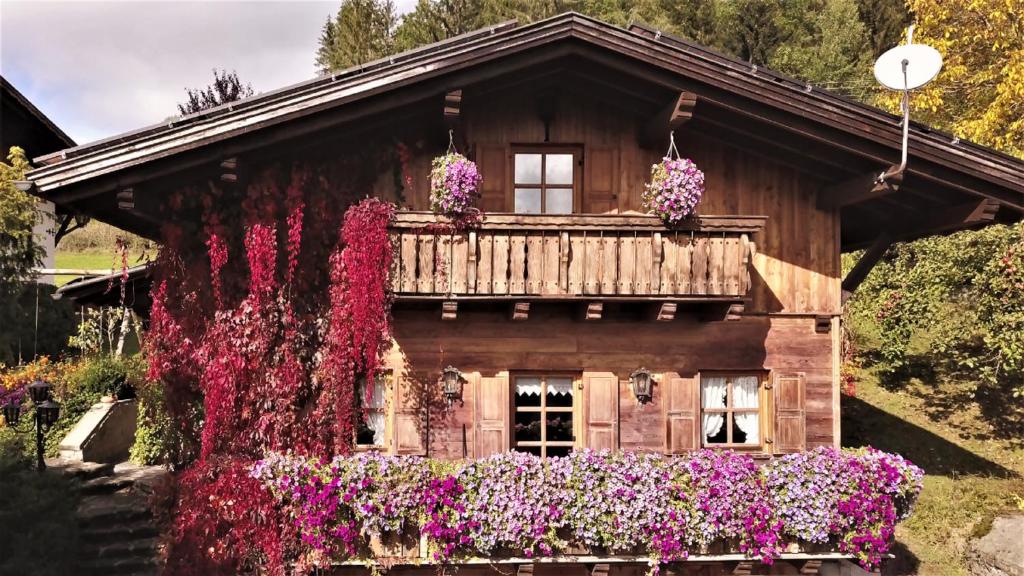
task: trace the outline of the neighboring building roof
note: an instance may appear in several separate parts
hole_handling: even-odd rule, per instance
[[[299,84],[37,159],[42,166],[28,174],[35,191],[57,202],[72,202],[152,179],[338,125],[369,114],[392,109],[425,97],[569,55],[577,56],[662,89],[693,91],[709,107],[710,119],[736,138],[753,138],[767,148],[786,149],[794,158],[832,160],[826,173],[840,182],[863,170],[860,166],[887,167],[900,157],[901,131],[897,116],[639,25],[623,29],[572,12],[521,27],[506,23]],[[942,202],[984,197],[998,203],[1002,214],[1017,219],[1024,210],[1024,161],[914,123],[910,132],[910,163],[907,172],[923,195],[944,192]]]
[[[0,148],[5,156],[10,146],[18,146],[24,149],[29,157],[42,155],[66,148],[75,146],[75,142],[23,95],[7,80],[0,75],[0,127]]]
[[[98,306],[121,307],[121,285],[123,272],[119,271],[107,275],[91,277],[79,277],[60,287],[53,295],[53,299],[66,299],[80,306]],[[144,316],[148,316],[151,301],[150,294],[153,266],[149,263],[128,268],[125,283],[125,304]]]

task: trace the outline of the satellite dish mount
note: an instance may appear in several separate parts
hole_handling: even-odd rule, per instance
[[[885,87],[902,92],[901,109],[903,113],[902,126],[902,150],[901,163],[897,169],[880,173],[877,183],[883,183],[889,178],[902,173],[906,168],[908,160],[908,145],[910,108],[909,103],[910,91],[928,83],[938,74],[942,65],[942,58],[938,51],[928,45],[912,43],[914,26],[912,24],[907,31],[907,43],[892,48],[879,57],[874,66],[874,74],[877,81]]]

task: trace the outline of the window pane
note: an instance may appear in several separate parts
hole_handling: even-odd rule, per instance
[[[517,412],[515,415],[515,432],[514,437],[516,441],[541,441],[541,414],[538,412]]]
[[[572,449],[571,447],[553,446],[547,448],[547,457],[563,457],[568,455]]]
[[[759,387],[759,379],[755,376],[750,376],[746,377],[733,378],[733,408],[754,408],[758,407],[759,401],[758,395]]]
[[[727,430],[725,424],[726,414],[705,414],[702,419],[704,436],[706,444],[722,444],[727,443]]]
[[[547,417],[547,441],[570,441],[574,440],[572,414],[568,412],[562,413],[557,412],[553,413],[549,413]]]
[[[546,198],[545,213],[550,214],[570,214],[573,210],[573,190],[569,188],[547,188],[546,193]]]
[[[703,377],[701,383],[702,391],[702,408],[726,408],[727,398],[727,382],[725,378],[719,377]]]
[[[520,377],[515,379],[516,384],[515,391],[515,405],[518,407],[539,407],[541,404],[541,382],[540,378],[534,377]]]
[[[756,445],[760,443],[759,434],[759,414],[755,413],[746,414],[738,413],[733,415],[734,421],[734,425],[733,438],[735,443],[750,444]]]
[[[541,154],[515,154],[515,166],[514,170],[515,176],[515,183],[528,184],[539,184],[541,181]]]
[[[385,416],[383,412],[374,411],[360,414],[359,422],[356,431],[356,441],[357,445],[370,446],[383,446],[384,442],[384,438]]]
[[[568,185],[573,183],[573,163],[574,158],[572,154],[547,154],[545,160],[545,184],[561,184]]]
[[[384,408],[386,384],[387,379],[386,375],[380,373],[375,376],[373,386],[369,397],[367,396],[366,383],[366,378],[359,378],[359,401],[361,406],[370,409],[380,409]]]
[[[529,189],[515,189],[515,212],[525,214],[537,214],[541,213],[541,190],[537,188]]]
[[[573,387],[571,378],[547,378],[547,395],[546,393],[547,406],[552,407],[571,407],[573,404]]]

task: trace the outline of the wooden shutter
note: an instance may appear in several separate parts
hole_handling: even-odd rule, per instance
[[[502,212],[512,210],[507,205],[506,183],[507,179],[506,173],[507,157],[505,146],[479,145],[477,149],[477,163],[482,177],[481,192],[481,209],[485,212]]]
[[[616,196],[618,173],[618,150],[614,148],[587,147],[584,167],[587,175],[586,182],[583,192],[583,212],[596,214],[616,212],[618,207]]]
[[[393,433],[394,453],[408,455],[426,455],[426,444],[424,440],[426,433],[426,421],[424,417],[426,406],[426,399],[418,397],[424,393],[414,380],[401,377],[403,372],[397,368],[392,371],[394,382],[394,406]]]
[[[700,448],[700,408],[699,377],[684,378],[675,373],[665,373],[661,384],[664,388],[666,412],[666,437],[665,450],[667,454],[685,454]]]
[[[805,373],[780,373],[774,375],[773,391],[774,411],[774,453],[781,453],[798,452],[804,450],[806,445],[805,422]]]
[[[507,376],[497,377],[477,377],[478,387],[476,397],[476,426],[475,453],[478,458],[509,450],[510,433],[509,428],[509,417],[511,409],[509,398],[509,380]]]
[[[596,449],[614,449],[618,448],[619,432],[619,381],[616,375],[609,373],[585,374],[582,393],[584,400],[583,406],[584,420],[584,447]]]

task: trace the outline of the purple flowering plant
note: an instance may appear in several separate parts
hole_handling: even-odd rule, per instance
[[[459,153],[451,151],[443,155],[435,158],[432,163],[430,195],[431,209],[436,213],[454,217],[462,216],[474,207],[480,197],[480,186],[482,178],[475,163]]]
[[[407,456],[389,456],[371,452],[327,460],[273,452],[253,466],[252,473],[280,501],[293,519],[310,556],[338,560],[368,557],[368,538],[399,534],[422,534],[434,562],[443,563],[459,557],[523,556],[530,557],[572,553],[581,546],[596,552],[648,555],[655,572],[662,563],[681,560],[718,542],[770,564],[792,543],[823,545],[856,558],[866,567],[876,566],[889,548],[897,522],[907,517],[922,486],[923,471],[899,456],[870,449],[849,451],[823,448],[779,457],[760,467],[749,455],[705,449],[679,458],[645,453],[579,450],[565,457],[544,459],[514,451],[467,462],[442,462]]]
[[[657,216],[669,226],[674,226],[696,213],[696,209],[705,191],[705,176],[692,160],[684,158],[673,158],[671,154],[663,158],[661,162],[652,165],[650,182],[646,183],[642,198],[643,205],[648,212]]]

